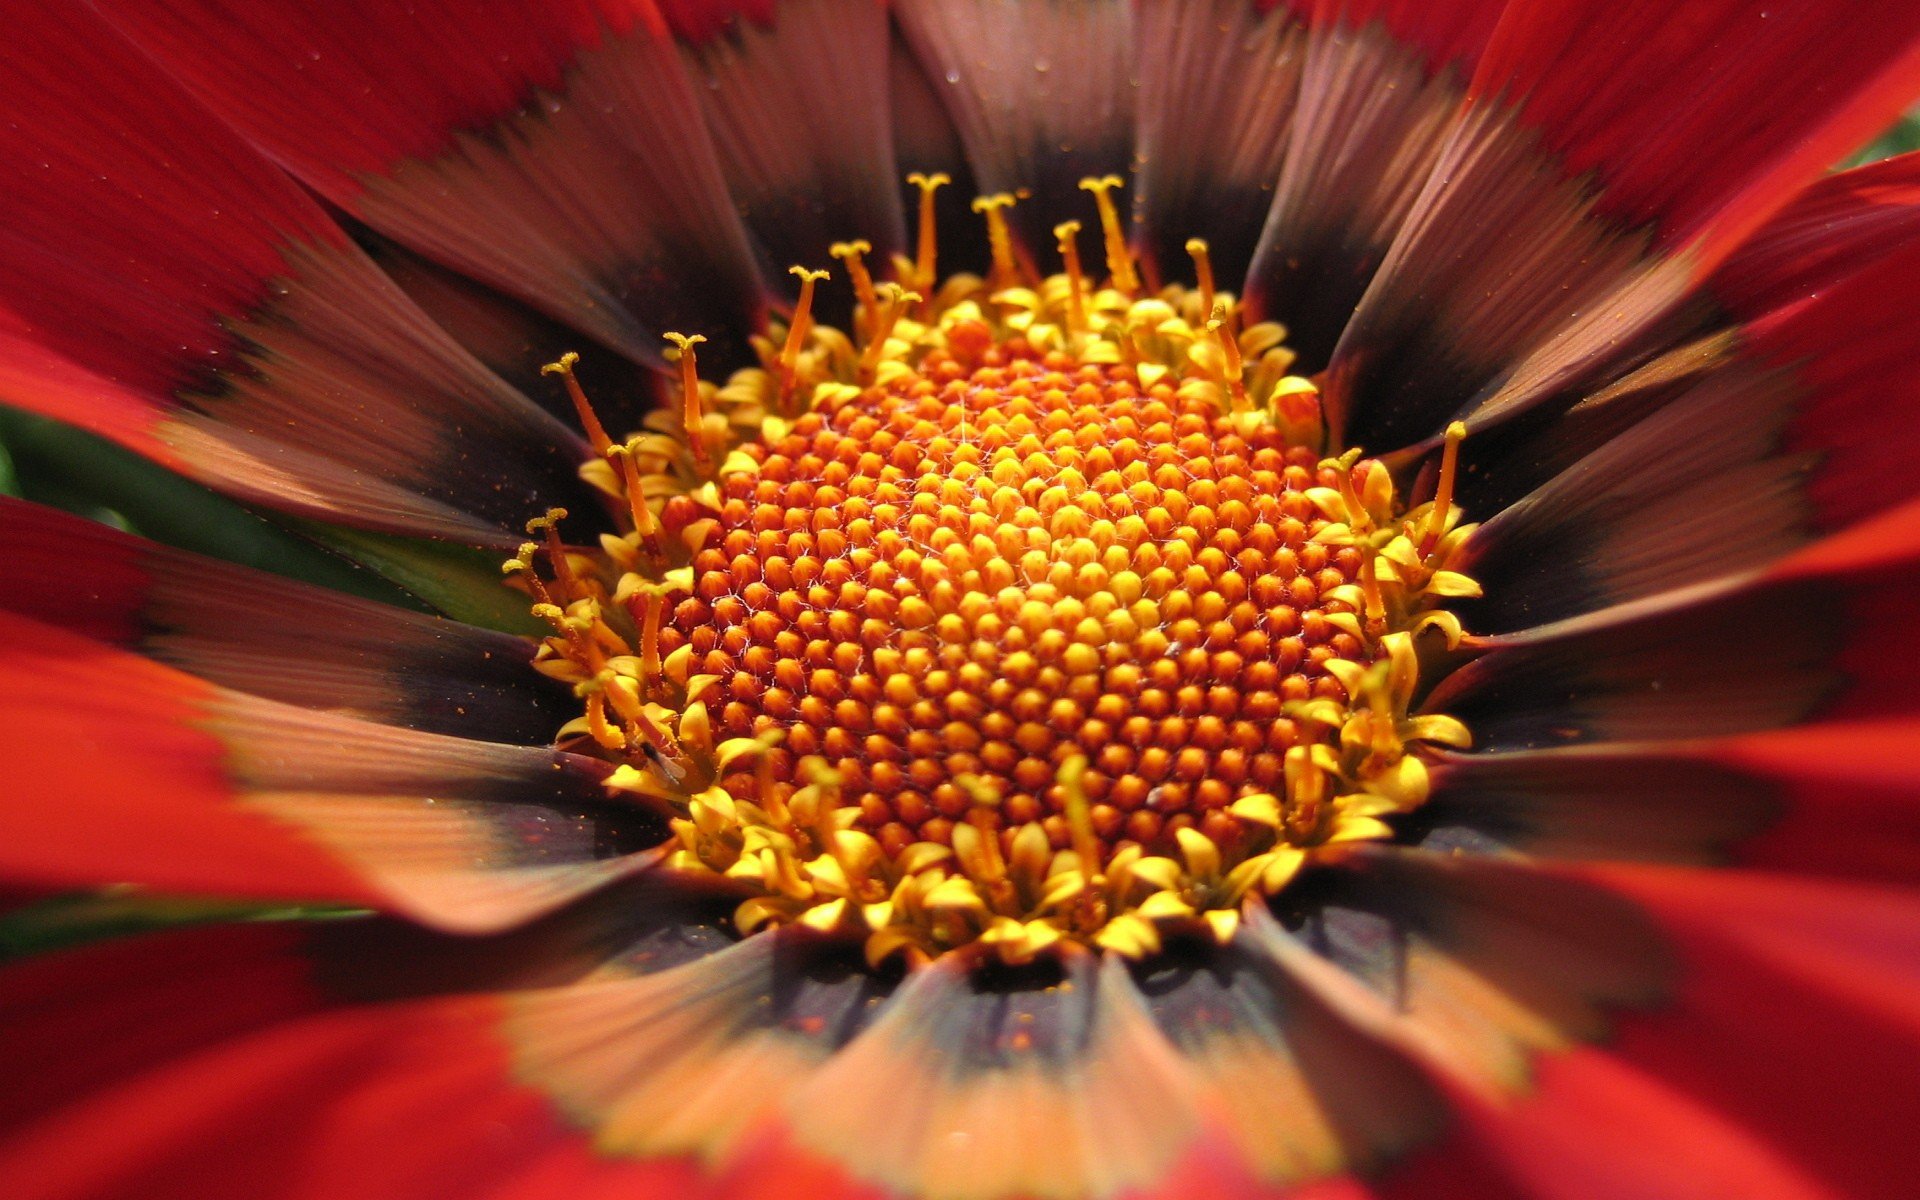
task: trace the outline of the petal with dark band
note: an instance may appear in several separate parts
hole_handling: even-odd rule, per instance
[[[501,745],[375,725],[228,691],[151,661],[15,615],[0,613],[1,741],[27,774],[14,780],[13,801],[0,809],[0,878],[36,887],[82,887],[129,881],[164,891],[343,903],[391,908],[444,927],[473,930],[517,923],[649,864],[665,829],[648,814],[610,809],[599,799],[604,767],[549,750]]]
[[[565,499],[592,510],[573,474],[579,439],[469,358],[361,255],[303,192],[204,111],[147,59],[84,10],[34,8],[15,15],[3,50],[12,85],[0,100],[18,119],[0,120],[0,156],[11,173],[9,219],[0,241],[0,399],[91,428],[239,497],[297,514],[385,531],[511,544],[500,527],[519,525],[530,507]]]
[[[0,576],[0,608],[149,655],[216,684],[277,701],[419,730],[521,744],[546,744],[573,714],[567,690],[532,671],[532,647],[521,638],[352,597],[158,545],[55,510],[0,497],[0,551],[12,568]]]
[[[398,242],[529,303],[637,361],[658,362],[662,330],[699,331],[739,348],[760,314],[761,287],[694,94],[660,15],[646,0],[583,0],[533,6],[488,0],[454,0],[402,10],[381,5],[167,4],[126,0],[107,6],[116,21],[209,104],[327,198]]]

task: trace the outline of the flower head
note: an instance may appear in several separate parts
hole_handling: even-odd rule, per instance
[[[10,14],[0,143],[11,221],[0,237],[0,400],[93,430],[237,499],[384,579],[378,601],[179,550],[25,501],[0,498],[0,745],[21,775],[0,810],[0,889],[40,920],[49,894],[108,887],[151,920],[194,904],[201,924],[24,960],[0,972],[10,1098],[0,1105],[0,1171],[22,1195],[868,1194],[967,1198],[1217,1194],[1899,1194],[1909,1179],[1920,909],[1911,896],[1920,522],[1911,477],[1920,165],[1822,172],[1920,91],[1920,13],[1892,3],[1479,4],[899,0],[898,4],[459,0],[392,8],[111,0]]]

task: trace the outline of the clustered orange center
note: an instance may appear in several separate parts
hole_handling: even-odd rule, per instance
[[[1358,581],[1363,551],[1312,540],[1331,523],[1306,490],[1339,487],[1338,469],[1269,428],[1242,431],[1203,398],[1179,395],[1171,379],[1143,388],[1132,366],[1081,364],[1016,340],[993,346],[983,325],[960,352],[943,350],[831,412],[807,412],[783,435],[748,449],[760,468],[720,482],[717,531],[693,558],[694,593],[678,602],[660,639],[666,652],[690,645],[697,670],[723,679],[717,723],[728,737],[780,733],[762,772],[748,764],[720,781],[736,798],[805,785],[799,763],[818,755],[836,772],[844,799],[890,855],[923,840],[946,845],[988,788],[1000,798],[991,822],[1002,834],[1037,820],[1056,849],[1073,842],[1060,768],[1078,754],[1093,830],[1109,849],[1129,839],[1156,853],[1173,848],[1175,830],[1195,827],[1217,842],[1239,840],[1240,823],[1227,808],[1246,791],[1280,788],[1286,751],[1301,741],[1288,702],[1349,699],[1326,661],[1371,662],[1369,648],[1321,612],[1322,597]]]
[[[1410,505],[1387,467],[1352,450],[1329,458],[1317,384],[1295,374],[1280,325],[1248,322],[1233,296],[1216,290],[1205,243],[1191,242],[1198,286],[1145,291],[1106,179],[1084,181],[1098,207],[1108,269],[1104,284],[1083,274],[1073,221],[1056,229],[1063,271],[1039,279],[1013,254],[1002,195],[981,201],[995,257],[990,276],[935,279],[932,194],[945,178],[912,176],[922,192],[920,252],[877,284],[863,242],[836,246],[856,299],[849,333],[813,322],[810,303],[827,272],[803,269],[792,319],[755,343],[762,363],[717,383],[699,378],[696,337],[674,334],[680,397],[624,442],[607,435],[564,358],[549,369],[563,377],[597,456],[581,470],[628,520],[593,549],[566,546],[552,511],[505,569],[548,626],[535,667],[574,688],[583,714],[558,731],[562,748],[609,759],[612,792],[662,811],[674,832],[662,865],[736,892],[739,932],[792,923],[861,941],[870,962],[968,951],[1015,963],[1088,945],[1134,957],[1154,952],[1168,932],[1232,938],[1241,908],[1277,892],[1319,856],[1394,833],[1389,819],[1425,802],[1432,749],[1470,741],[1458,720],[1415,711],[1423,656],[1457,644],[1462,631],[1444,603],[1478,587],[1448,566],[1472,531],[1451,499],[1463,426],[1449,428],[1431,499]]]

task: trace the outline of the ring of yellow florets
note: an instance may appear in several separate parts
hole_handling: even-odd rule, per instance
[[[1175,931],[1228,939],[1244,901],[1277,893],[1319,853],[1393,832],[1385,819],[1420,806],[1429,791],[1421,745],[1465,746],[1468,731],[1451,717],[1412,714],[1423,633],[1455,645],[1461,627],[1440,604],[1478,589],[1448,565],[1470,532],[1450,498],[1460,427],[1450,430],[1436,499],[1406,509],[1386,468],[1352,453],[1227,486],[1193,486],[1219,513],[1154,483],[1154,467],[1188,474],[1222,443],[1276,465],[1324,439],[1315,384],[1292,374],[1280,326],[1240,328],[1235,298],[1214,290],[1203,244],[1192,244],[1201,285],[1143,297],[1108,194],[1115,181],[1091,181],[1106,234],[1109,282],[1092,288],[1075,255],[1076,223],[1058,230],[1065,271],[1023,280],[1011,252],[1001,196],[982,201],[996,260],[989,279],[956,275],[935,288],[931,233],[892,284],[874,285],[860,242],[836,248],[857,293],[852,336],[809,319],[818,273],[796,268],[802,293],[784,337],[758,343],[762,363],[717,386],[697,378],[695,339],[678,337],[682,402],[623,443],[605,435],[563,359],[558,365],[599,456],[582,474],[622,504],[632,528],[589,551],[563,545],[551,512],[507,568],[551,627],[536,666],[575,688],[583,713],[559,737],[616,761],[611,787],[664,810],[676,834],[667,865],[737,891],[740,933],[788,922],[863,940],[870,962],[973,948],[1014,963],[1079,944],[1144,956]],[[979,409],[976,441],[901,414],[913,402]],[[1204,713],[1205,690],[1179,680],[1181,661],[1213,674],[1221,712]],[[1125,743],[1151,733],[1177,745],[1135,754]],[[933,179],[920,179],[928,232]]]

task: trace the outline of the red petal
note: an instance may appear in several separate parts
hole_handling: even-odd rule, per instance
[[[0,877],[38,887],[81,887],[128,881],[167,891],[386,906],[448,928],[474,930],[512,925],[649,864],[665,832],[648,817],[606,810],[599,797],[601,767],[550,751],[413,732],[290,707],[218,688],[151,661],[3,612],[0,742],[18,772],[15,803],[0,809]]]
[[[760,286],[693,93],[658,14],[646,0],[573,0],[535,5],[496,0],[447,0],[400,9],[371,3],[331,4],[117,1],[108,6],[115,19],[206,102],[328,198],[386,235],[527,302],[635,359],[657,361],[658,333],[669,328],[729,335],[736,344],[757,320]]]
[[[1579,0],[1509,6],[1473,81],[1473,111],[1460,127],[1336,357],[1337,401],[1357,405],[1351,435],[1379,449],[1424,436],[1455,408],[1494,421],[1586,377],[1673,307],[1692,282],[1847,149],[1894,117],[1920,84],[1920,9],[1872,4],[1841,17],[1819,0],[1772,6],[1762,15],[1740,0],[1706,0],[1677,18],[1670,4],[1649,0],[1597,9]]]
[[[1465,83],[1503,5],[1496,3],[1433,4],[1392,0],[1323,1],[1293,4],[1309,21],[1299,97],[1271,207],[1248,273],[1247,295],[1259,314],[1283,321],[1306,372],[1322,369],[1431,170],[1464,93]]]
[[[9,401],[101,432],[229,492],[299,514],[397,532],[507,542],[495,521],[517,527],[528,511],[582,492],[573,476],[578,440],[464,355],[361,256],[306,196],[84,8],[29,6],[12,19],[0,63],[14,83],[0,98],[0,154],[10,175],[8,228],[0,234],[0,380]]]
[[[9,1194],[35,1200],[111,1194],[205,1200],[227,1197],[514,1197],[552,1194],[542,1184],[567,1195],[684,1196],[698,1179],[690,1164],[609,1161],[595,1154],[538,1090],[518,1082],[501,1029],[502,1002],[483,996],[339,1008],[323,993],[301,946],[277,929],[207,931],[28,964],[0,976],[8,1029],[35,1036],[8,1043],[9,1078],[32,1078],[35,1092],[0,1148]],[[378,970],[377,956],[354,965]]]
[[[1745,320],[1808,298],[1852,276],[1873,259],[1920,239],[1920,154],[1906,154],[1828,176],[1803,191],[1726,260],[1709,279],[1707,288]]]
[[[6,651],[0,659],[0,750],[12,770],[12,801],[0,808],[0,873],[11,882],[43,887],[71,887],[127,880],[166,889],[362,904],[373,901],[375,889],[313,843],[265,816],[235,808],[222,766],[224,749],[218,739],[194,726],[213,689],[177,672],[38,623],[0,613]]]
[[[1589,869],[1585,874],[1623,892],[1656,917],[1679,950],[1683,971],[1680,991],[1671,1008],[1627,1023],[1613,1052],[1678,1093],[1748,1130],[1755,1140],[1846,1195],[1892,1197],[1906,1194],[1920,1160],[1911,1129],[1914,1112],[1912,1082],[1920,1069],[1920,903],[1910,890],[1798,881],[1762,875],[1621,867]]]
[[[215,683],[278,701],[422,730],[527,744],[550,743],[559,726],[577,712],[565,690],[531,670],[532,646],[524,639],[363,600],[151,543],[52,509],[0,497],[0,552],[13,568],[0,576],[0,607],[101,641],[132,648]]]
[[[1859,268],[1798,303],[1780,305],[1751,323],[1745,332],[1752,351],[1761,361],[1789,370],[1808,393],[1787,435],[1790,447],[1818,452],[1822,461],[1806,490],[1822,524],[1831,527],[1847,524],[1913,496],[1917,489],[1908,465],[1920,450],[1920,420],[1912,416],[1920,402],[1920,344],[1909,297],[1916,293],[1916,271],[1920,271],[1920,244],[1910,243],[1883,253],[1877,250]]]

